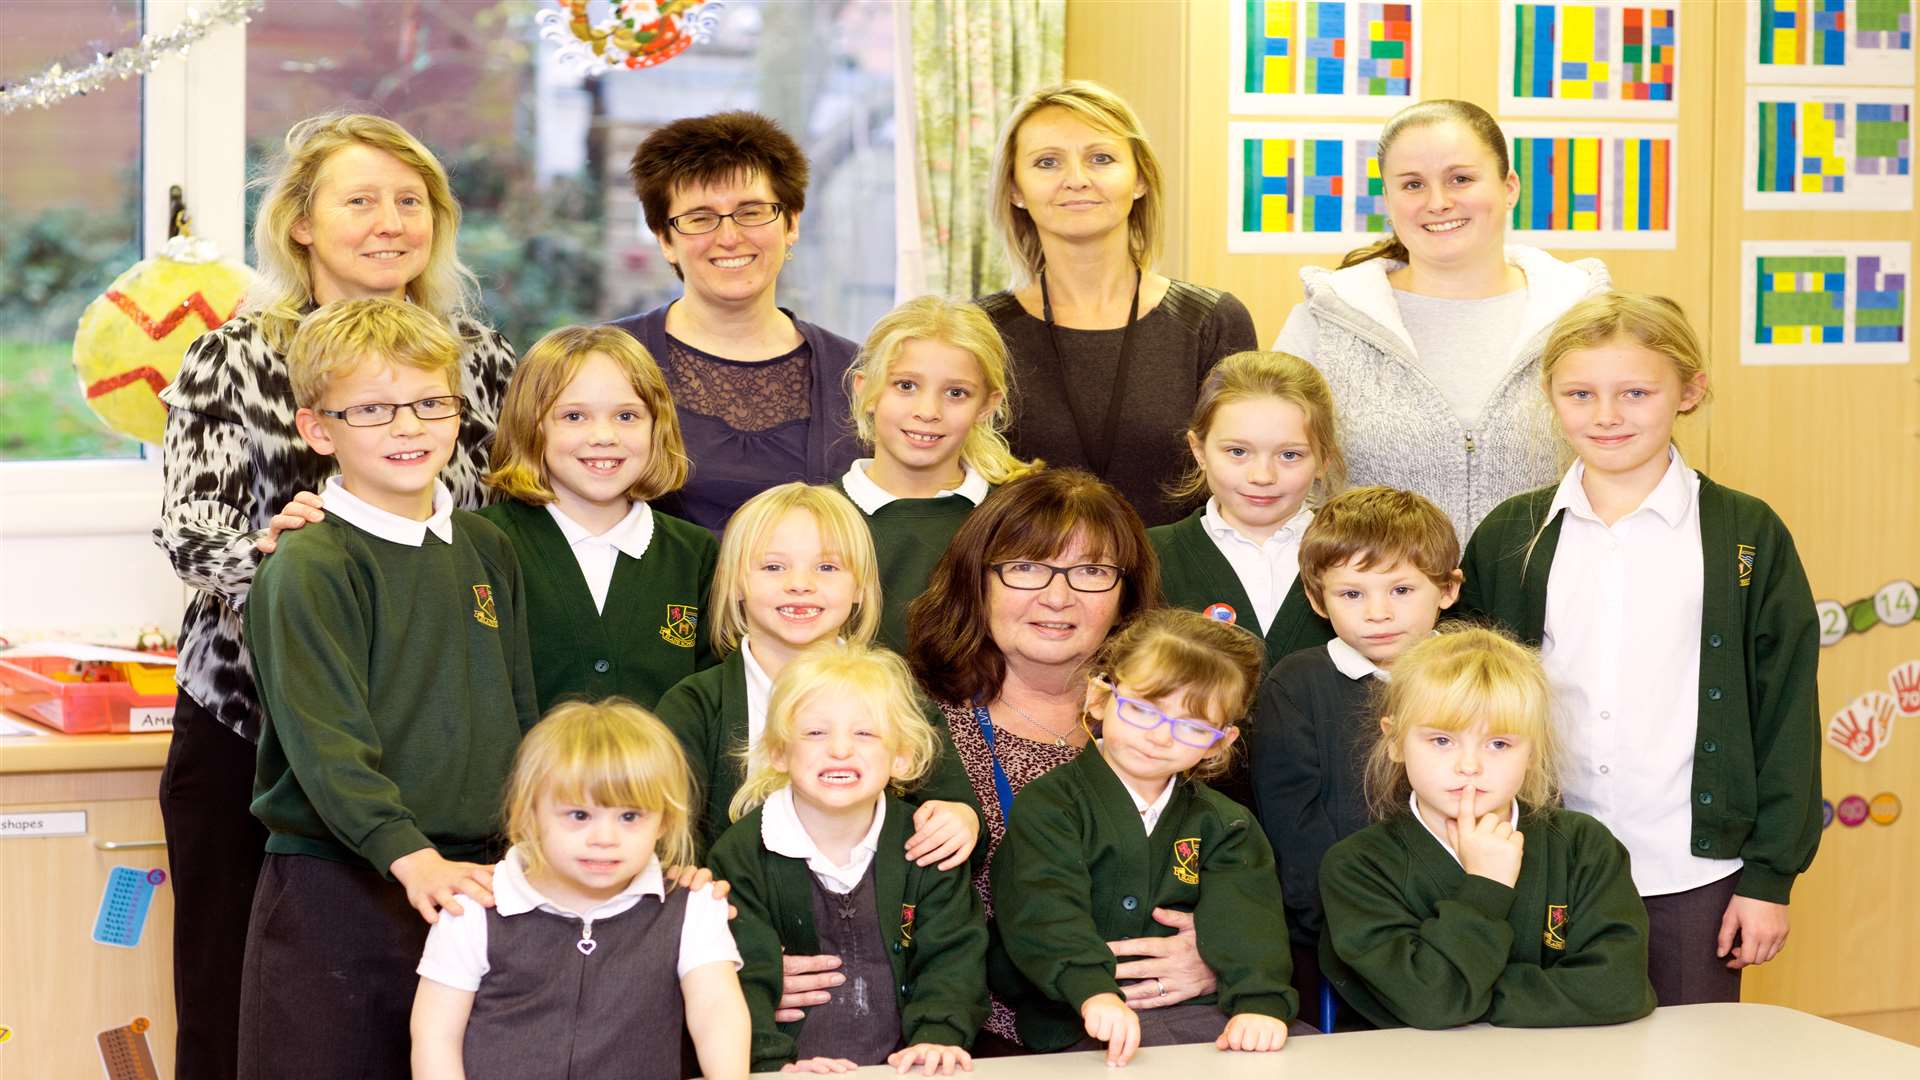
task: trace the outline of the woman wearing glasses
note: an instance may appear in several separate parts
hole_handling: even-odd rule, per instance
[[[515,356],[506,340],[474,318],[478,288],[455,252],[460,212],[440,161],[410,133],[387,119],[364,115],[327,115],[303,121],[290,130],[257,215],[253,242],[261,279],[240,316],[194,342],[162,399],[169,407],[164,449],[165,497],[157,538],[183,582],[194,589],[180,634],[179,697],[160,794],[175,895],[174,948],[178,1076],[221,1078],[235,1075],[242,959],[250,908],[267,834],[250,812],[260,709],[241,632],[241,612],[260,559],[273,551],[279,533],[321,518],[318,491],[333,467],[308,449],[298,433],[283,351],[306,313],[338,299],[406,298],[446,323],[461,343],[464,410],[456,452],[440,477],[462,508],[481,505],[488,443]]]
[[[679,414],[692,470],[687,485],[659,505],[718,534],[735,508],[757,493],[784,482],[829,483],[842,475],[861,451],[849,428],[844,375],[858,348],[853,342],[806,322],[776,304],[776,283],[797,239],[809,176],[808,160],[791,137],[769,118],[748,111],[677,120],[648,135],[633,155],[630,173],[648,226],[685,287],[679,300],[614,323],[641,342],[664,372]]]
[[[1089,662],[1116,626],[1161,603],[1159,566],[1139,516],[1112,486],[1079,469],[1049,469],[996,489],[963,523],[931,577],[926,592],[909,606],[909,659],[917,678],[943,709],[955,746],[984,812],[989,858],[1005,834],[1008,809],[1028,782],[1078,757],[1091,738],[1079,721],[1087,701]],[[1155,918],[1181,931],[1171,936],[1114,942],[1130,1003],[1140,1007],[1174,1004],[1213,990],[1214,977],[1199,960],[1188,915],[1156,911]],[[998,999],[974,1052],[1010,1051],[1018,1045],[1012,1012]],[[994,901],[984,867],[974,880],[991,917]]]

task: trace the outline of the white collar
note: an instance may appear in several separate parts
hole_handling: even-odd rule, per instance
[[[1677,447],[1669,447],[1669,466],[1657,485],[1628,517],[1648,509],[1659,517],[1672,529],[1685,521],[1693,498],[1694,483]],[[1560,483],[1548,512],[1549,518],[1564,508],[1573,514],[1594,521],[1599,520],[1583,487],[1584,462],[1576,461]]]
[[[848,864],[838,865],[821,851],[798,817],[791,785],[773,791],[762,805],[761,840],[767,850],[786,857],[804,860],[816,874],[824,873],[850,888],[856,885],[877,851],[886,813],[886,800],[884,792],[876,798],[872,823],[864,836],[850,850]],[[856,869],[852,881],[845,880],[847,873]]]
[[[1129,785],[1122,781],[1122,786],[1127,792],[1143,821],[1149,824],[1149,831],[1163,813],[1169,803],[1178,781],[1178,777],[1168,777],[1161,793],[1151,802],[1145,800]]]
[[[336,473],[327,480],[322,495],[325,512],[337,515],[348,523],[383,540],[416,548],[423,544],[425,535],[429,530],[444,543],[452,544],[453,534],[451,517],[454,507],[450,491],[440,480],[433,481],[433,513],[425,522],[409,519],[374,506],[350,492],[344,485],[343,477]]]
[[[1217,499],[1210,497],[1206,502],[1202,520],[1203,525],[1212,536],[1225,540],[1236,540],[1260,549],[1269,543],[1290,544],[1297,543],[1313,516],[1313,511],[1304,505],[1264,542],[1256,541],[1233,526],[1220,514]]]
[[[1456,862],[1460,862],[1458,854],[1440,833],[1434,831],[1419,811],[1417,794],[1409,794],[1409,807],[1414,817],[1422,826]],[[1518,800],[1514,799],[1510,809],[1509,824],[1517,829],[1519,812]]]
[[[742,656],[750,699],[753,693],[758,692],[763,702],[769,700],[772,680],[755,658],[750,647],[750,638],[743,636],[740,641],[739,650]]]
[[[864,514],[871,515],[899,498],[885,491],[867,475],[866,470],[873,458],[855,460],[842,478],[842,485],[847,495]],[[978,506],[988,494],[989,485],[986,479],[974,469],[963,462],[963,480],[957,487],[937,492],[935,498],[957,495]]]
[[[556,502],[546,503],[546,508],[558,526],[570,547],[577,547],[586,542],[596,541],[612,546],[622,553],[636,560],[642,558],[649,546],[654,529],[654,522],[649,504],[643,500],[634,500],[627,514],[617,523],[604,532],[596,536],[561,510]]]
[[[1342,639],[1335,637],[1326,646],[1329,656],[1337,670],[1350,679],[1355,681],[1371,676],[1390,682],[1390,672],[1380,667]]]
[[[657,857],[618,894],[587,912],[573,912],[556,904],[541,893],[527,877],[524,851],[516,844],[495,868],[492,885],[496,911],[505,918],[538,909],[557,914],[569,914],[591,919],[614,913],[613,908],[624,910],[643,896],[665,897],[664,877]]]

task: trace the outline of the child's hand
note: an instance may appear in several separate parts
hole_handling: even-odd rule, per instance
[[[1107,1043],[1107,1064],[1111,1067],[1125,1066],[1140,1046],[1141,1026],[1137,1014],[1127,1006],[1118,994],[1102,993],[1087,999],[1081,1006],[1080,1010],[1088,1037]]]
[[[1285,1021],[1264,1014],[1242,1013],[1233,1016],[1214,1045],[1221,1050],[1264,1052],[1279,1051],[1288,1037],[1288,1028]]]
[[[973,809],[961,803],[945,801],[928,801],[914,813],[915,831],[906,844],[905,856],[917,865],[926,866],[937,862],[939,870],[947,870],[961,865],[967,861],[977,841],[980,828],[980,819]]]
[[[494,900],[491,890],[493,867],[473,863],[449,861],[432,848],[422,848],[392,861],[389,868],[393,876],[406,890],[408,901],[429,924],[437,923],[440,908],[454,915],[463,914],[463,909],[456,896],[463,894],[484,907],[493,907]]]
[[[1512,827],[1507,814],[1490,812],[1476,819],[1474,801],[1475,789],[1469,785],[1462,790],[1456,819],[1447,823],[1447,834],[1466,873],[1488,878],[1511,888],[1516,884],[1522,862],[1524,836]]]
[[[254,548],[264,555],[273,553],[277,546],[278,535],[283,531],[296,530],[307,524],[321,521],[324,517],[322,500],[316,493],[303,491],[296,494],[280,513],[271,518],[266,531],[255,543]]]
[[[1728,957],[1726,967],[1734,970],[1770,961],[1779,953],[1789,932],[1788,906],[1736,895],[1724,913],[1718,936],[1716,956]],[[1737,934],[1738,948],[1734,948]]]
[[[722,879],[715,879],[710,869],[697,866],[666,867],[664,875],[673,886],[692,892],[711,885],[714,899],[723,901],[730,892],[730,883]],[[737,917],[737,909],[729,903],[727,916],[730,920]]]
[[[781,1068],[781,1073],[836,1073],[851,1072],[860,1067],[852,1060],[821,1057],[816,1057],[786,1064]]]
[[[927,1043],[920,1043],[906,1048],[889,1055],[887,1063],[896,1067],[897,1073],[904,1074],[911,1071],[916,1062],[924,1061],[923,1075],[952,1075],[956,1065],[963,1071],[971,1072],[971,1056],[965,1049],[956,1046]]]

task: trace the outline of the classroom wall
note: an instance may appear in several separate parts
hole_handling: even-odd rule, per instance
[[[1701,1],[1683,6],[1676,251],[1554,251],[1559,258],[1601,257],[1619,287],[1664,293],[1680,302],[1710,345],[1713,402],[1680,426],[1679,441],[1688,461],[1721,481],[1765,498],[1789,524],[1818,598],[1851,603],[1895,579],[1920,580],[1920,382],[1914,365],[1749,367],[1738,364],[1739,250],[1742,239],[1920,239],[1913,214],[1747,212],[1741,207],[1747,5]],[[1112,85],[1136,106],[1171,177],[1172,230],[1161,267],[1167,273],[1233,292],[1251,308],[1262,342],[1272,341],[1301,295],[1300,266],[1336,264],[1331,255],[1237,255],[1227,253],[1227,123],[1232,119],[1296,119],[1228,114],[1230,0],[1068,0],[1066,74]],[[1823,745],[1823,775],[1828,799],[1893,791],[1912,809],[1894,825],[1827,828],[1816,864],[1795,889],[1790,940],[1781,958],[1746,975],[1745,999],[1787,1005],[1920,1043],[1920,903],[1920,728],[1862,765]],[[1421,97],[1464,97],[1492,109],[1497,105],[1498,5],[1428,2],[1423,10]],[[1864,691],[1886,688],[1888,670],[1920,654],[1920,620],[1898,628],[1878,627],[1821,650],[1821,724]]]

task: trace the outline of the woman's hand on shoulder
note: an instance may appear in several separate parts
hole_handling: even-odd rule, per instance
[[[270,520],[266,530],[255,543],[254,548],[263,555],[270,555],[276,550],[278,537],[282,532],[299,529],[310,523],[316,523],[324,519],[324,505],[320,496],[314,492],[303,491],[296,494],[290,502]]]
[[[920,1043],[905,1048],[890,1055],[887,1059],[888,1064],[894,1066],[899,1074],[911,1072],[916,1063],[921,1063],[923,1076],[941,1075],[952,1076],[956,1067],[963,1071],[972,1072],[971,1057],[967,1050],[958,1046],[929,1043]]]
[[[921,866],[936,865],[939,870],[950,870],[967,862],[978,840],[981,825],[979,815],[964,803],[937,800],[924,803],[915,812],[913,818],[916,830],[906,843],[905,854],[909,861]]]
[[[1285,1021],[1278,1018],[1256,1013],[1241,1013],[1233,1016],[1215,1043],[1217,1049],[1234,1051],[1269,1052],[1281,1050],[1288,1037],[1288,1027]]]

